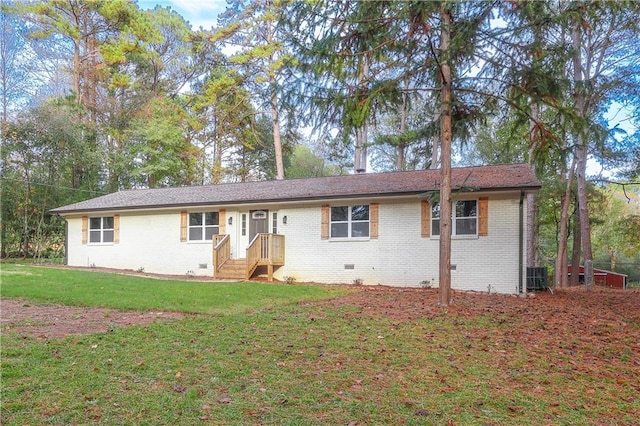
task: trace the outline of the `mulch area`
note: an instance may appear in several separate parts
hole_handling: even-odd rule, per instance
[[[391,289],[374,287],[328,301],[315,302],[319,305],[325,304],[344,309],[344,314],[355,317],[387,318],[397,324],[426,318],[435,319],[445,316],[462,324],[467,320],[483,317],[496,326],[488,327],[479,325],[476,329],[466,328],[464,338],[473,341],[491,342],[498,365],[506,365],[510,353],[518,347],[523,348],[532,359],[545,360],[549,369],[588,374],[595,381],[611,381],[623,386],[630,386],[640,394],[640,289],[621,290],[596,287],[588,291],[583,287],[568,288],[551,292],[529,294],[525,297],[465,292],[454,292],[452,305],[446,307],[438,306],[438,292],[433,289]],[[545,392],[543,387],[535,392]]]
[[[640,324],[640,289],[622,290],[598,287],[587,291],[583,286],[558,290],[551,292],[530,293],[525,296],[492,294],[471,292],[453,292],[452,303],[447,307],[438,306],[438,289],[395,288],[380,286],[375,287],[362,287],[362,291],[356,292],[325,302],[338,306],[351,305],[357,307],[359,314],[389,317],[399,321],[409,321],[421,318],[431,318],[446,312],[459,316],[470,317],[486,313],[518,316],[523,315],[529,318],[545,318],[549,320],[565,318],[573,323],[581,321],[587,323],[597,320],[618,322],[622,317]]]

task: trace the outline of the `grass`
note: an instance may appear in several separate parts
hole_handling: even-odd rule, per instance
[[[146,311],[159,309],[182,312],[211,314],[240,312],[304,300],[311,300],[330,297],[344,293],[346,289],[336,287],[305,285],[286,286],[281,284],[246,282],[228,282],[220,283],[191,281],[159,280],[142,277],[93,271],[85,271],[11,264],[2,264],[0,271],[2,282],[2,295],[6,297],[19,297],[42,303],[57,303],[75,306],[104,307],[127,310],[141,310]]]
[[[329,287],[279,285],[284,295],[269,287],[267,297],[247,302],[233,292],[244,293],[245,299],[254,299],[252,284],[233,286],[123,278],[115,275],[25,267],[3,270],[2,294],[77,304],[89,302],[94,306],[129,307],[128,298],[141,299],[130,304],[170,310],[177,303],[171,299],[187,290],[193,300],[204,297],[195,287],[204,286],[207,298],[242,300],[242,309],[229,302],[224,310],[213,303],[186,299],[179,305],[190,311],[213,312],[217,315],[196,315],[171,323],[114,329],[111,333],[95,334],[43,341],[10,333],[2,336],[2,425],[44,424],[237,425],[431,424],[500,425],[582,424],[637,424],[637,393],[632,384],[595,380],[589,368],[571,368],[571,363],[581,363],[590,352],[583,352],[571,341],[564,347],[528,347],[513,337],[522,323],[489,313],[475,317],[455,316],[442,312],[434,317],[401,322],[385,317],[370,318],[354,307],[296,302],[302,298],[332,297],[339,289]],[[96,288],[102,289],[89,297],[76,294]],[[32,281],[46,281],[48,290]],[[159,285],[164,298],[153,294]]]

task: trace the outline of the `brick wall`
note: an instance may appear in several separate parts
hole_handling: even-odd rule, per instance
[[[437,237],[422,238],[420,234],[420,202],[416,199],[392,202],[381,200],[379,210],[379,238],[364,241],[324,240],[320,239],[321,205],[280,212],[288,215],[289,223],[281,228],[280,232],[286,235],[287,257],[285,266],[276,273],[277,278],[291,276],[300,281],[311,281],[333,283],[352,283],[357,278],[370,285],[381,284],[395,286],[419,286],[426,282],[435,287],[438,283],[439,241]],[[455,236],[452,245],[452,262],[456,269],[452,271],[452,285],[454,289],[514,293],[518,291],[518,241],[519,199],[502,195],[489,198],[489,236],[467,238]]]
[[[421,238],[420,200],[416,197],[402,199],[358,200],[336,202],[331,205],[348,205],[379,202],[379,239],[347,240],[321,240],[321,202],[300,204],[294,207],[282,205],[260,206],[278,214],[278,232],[286,237],[286,265],[275,272],[275,278],[294,277],[298,282],[349,283],[359,280],[368,285],[418,287],[427,282],[434,288],[438,285],[439,241],[437,237]],[[120,244],[90,245],[81,243],[81,217],[68,217],[68,263],[73,266],[94,266],[136,270],[142,268],[149,273],[212,275],[212,243],[180,242],[180,214],[177,210],[152,214],[141,212],[120,214]],[[453,289],[514,293],[518,291],[518,261],[519,193],[489,195],[489,232],[487,236],[467,238],[454,237],[452,244],[452,285]],[[240,235],[240,215],[250,210],[227,208],[226,218],[233,217],[233,225],[227,225],[226,230],[231,236],[233,258],[244,258],[248,237]],[[287,225],[281,221],[287,215]]]

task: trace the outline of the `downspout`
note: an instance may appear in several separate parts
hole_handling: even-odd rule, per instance
[[[68,220],[64,217],[65,223],[65,238],[64,251],[64,265],[68,265],[69,241],[69,227]]]
[[[522,189],[520,193],[519,208],[519,276],[518,293],[523,295],[523,273],[524,241],[524,223],[523,204],[525,193]]]

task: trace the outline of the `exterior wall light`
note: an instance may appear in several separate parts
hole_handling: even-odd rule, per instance
[[[286,215],[284,216],[283,216],[282,220],[283,224],[287,224],[288,218]]]

